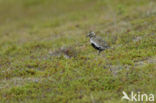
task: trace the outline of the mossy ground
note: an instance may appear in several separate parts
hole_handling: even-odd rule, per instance
[[[129,93],[132,91],[136,92],[140,91],[142,93],[152,93],[156,95],[156,14],[156,2],[153,0],[0,0],[0,103],[53,103],[100,103],[116,103],[127,102],[125,101],[121,101],[122,91]],[[105,51],[98,55],[96,51],[89,45],[89,39],[85,36],[90,30],[94,31],[109,43],[113,48]]]

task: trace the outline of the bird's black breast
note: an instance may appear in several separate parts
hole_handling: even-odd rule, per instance
[[[94,44],[95,43],[91,43],[92,46],[96,49],[101,51],[102,49]]]

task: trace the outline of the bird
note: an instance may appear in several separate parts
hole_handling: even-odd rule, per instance
[[[95,48],[97,51],[98,49],[98,54],[99,54],[106,49],[110,48],[110,47],[101,37],[97,36],[96,35],[93,31],[90,31],[87,36],[88,37],[90,38],[90,43],[94,49]]]

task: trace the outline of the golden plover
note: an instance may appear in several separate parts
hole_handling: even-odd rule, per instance
[[[89,32],[89,34],[87,35],[90,39],[90,42],[93,47],[98,50],[98,54],[100,54],[100,52],[108,48],[110,48],[108,44],[102,39],[100,38],[102,37],[96,36],[94,32]]]

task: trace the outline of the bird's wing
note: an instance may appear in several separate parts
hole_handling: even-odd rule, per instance
[[[105,48],[110,46],[104,41],[104,40],[99,37],[97,37],[96,39],[96,43],[97,41],[99,45],[100,46]]]

